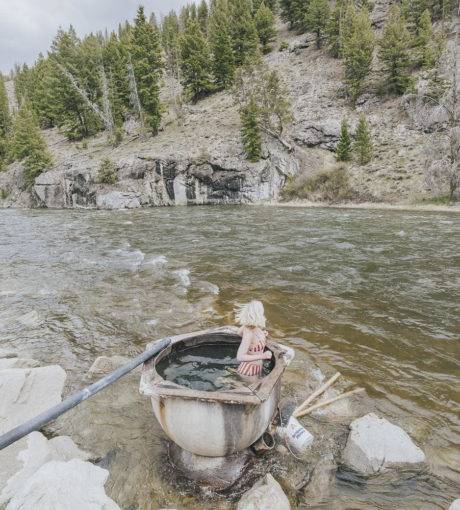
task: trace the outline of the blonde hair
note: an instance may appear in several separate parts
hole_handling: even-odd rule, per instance
[[[255,327],[264,328],[266,323],[263,304],[261,301],[254,300],[246,304],[240,306],[236,310],[235,317],[238,324],[242,326],[249,326]]]

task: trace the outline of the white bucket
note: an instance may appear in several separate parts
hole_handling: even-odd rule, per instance
[[[282,427],[277,427],[276,432],[278,439],[294,450],[298,453],[302,453],[306,451],[312,443],[314,439],[314,437],[309,431],[305,429],[295,417],[291,416],[286,426]]]

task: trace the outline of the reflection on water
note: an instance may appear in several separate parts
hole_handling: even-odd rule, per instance
[[[93,211],[0,211],[0,346],[15,348],[25,356],[62,365],[69,372],[68,391],[86,384],[85,373],[97,355],[133,355],[154,338],[231,322],[234,304],[256,298],[265,302],[271,335],[296,349],[296,358],[288,370],[301,380],[309,357],[340,370],[349,380],[363,386],[374,399],[376,411],[406,428],[425,449],[431,462],[430,473],[413,479],[377,480],[362,486],[339,474],[324,508],[445,508],[458,490],[453,489],[460,478],[459,351],[460,223],[455,215],[385,211],[235,207],[190,207],[117,212]],[[201,503],[180,494],[162,476],[162,434],[152,417],[148,401],[137,392],[138,373],[133,375],[61,419],[57,427],[101,456],[111,470],[109,493],[125,508],[158,508],[162,506],[203,507]]]

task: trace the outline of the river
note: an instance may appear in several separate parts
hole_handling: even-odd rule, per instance
[[[289,369],[300,372],[307,357],[341,371],[347,379],[365,387],[378,413],[405,427],[426,452],[431,464],[428,472],[404,482],[357,484],[345,476],[337,477],[330,495],[321,508],[446,508],[454,496],[460,497],[460,419],[459,415],[460,359],[460,221],[456,214],[394,211],[222,206],[119,211],[0,210],[0,347],[13,348],[25,356],[62,365],[68,373],[67,392],[87,384],[86,373],[96,356],[120,354],[127,356],[138,353],[148,341],[167,335],[231,323],[234,305],[256,297],[265,303],[270,334],[296,349],[296,359]],[[106,489],[124,509],[172,507],[184,508],[215,508],[212,502],[200,502],[185,490],[177,490],[165,474],[161,432],[153,421],[148,401],[137,394],[138,374],[134,374],[56,424],[56,429],[98,453],[112,472]]]

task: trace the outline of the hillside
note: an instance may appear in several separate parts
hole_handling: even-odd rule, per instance
[[[159,135],[152,137],[137,136],[135,126],[125,123],[125,138],[116,149],[109,145],[103,133],[81,142],[70,142],[54,127],[43,132],[53,157],[54,167],[38,176],[32,188],[24,186],[21,163],[14,163],[0,174],[0,187],[3,191],[0,203],[1,207],[90,207],[111,208],[204,203],[249,203],[264,200],[278,200],[284,184],[290,177],[312,175],[334,164],[334,151],[339,137],[341,120],[346,118],[354,132],[360,113],[365,113],[372,133],[375,157],[364,167],[352,162],[346,167],[355,201],[412,202],[431,196],[424,177],[425,150],[433,141],[433,130],[419,127],[414,121],[408,96],[380,96],[376,93],[380,72],[376,63],[367,89],[353,109],[343,93],[343,64],[323,50],[317,50],[310,35],[298,35],[279,22],[273,51],[264,58],[270,67],[278,71],[289,91],[294,119],[283,135],[292,145],[292,152],[275,140],[265,136],[262,159],[257,164],[246,161],[240,137],[240,122],[238,112],[230,93],[225,91],[214,94],[193,104],[185,104],[179,118],[175,115],[170,91],[179,87],[170,80],[164,80],[161,97],[166,109]],[[113,163],[117,182],[113,184],[98,184],[98,170],[103,160],[107,158]],[[377,30],[385,16],[386,4],[376,3],[371,17]],[[277,51],[283,41],[286,51]],[[423,72],[415,76],[423,81]]]

